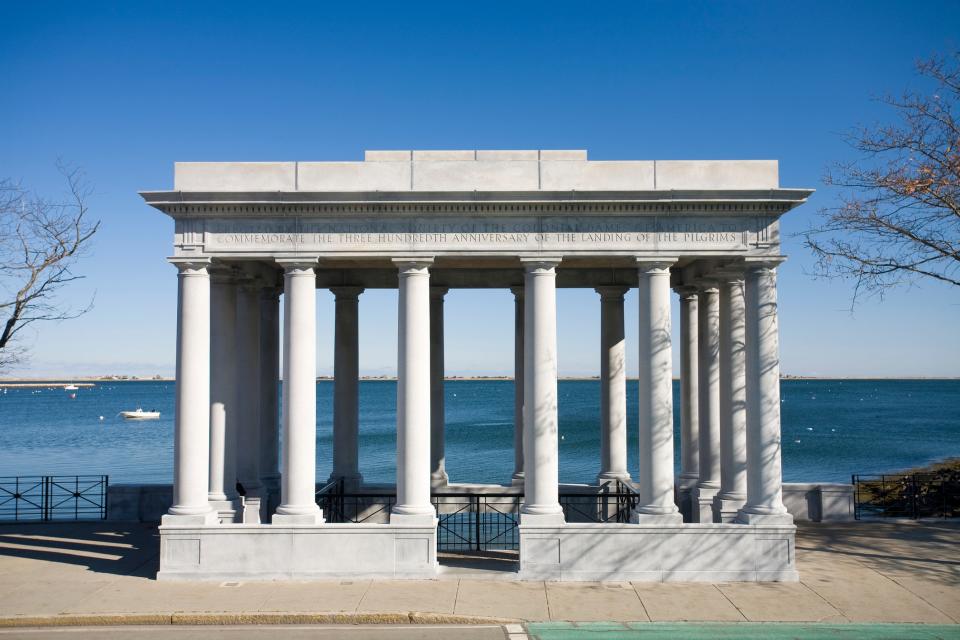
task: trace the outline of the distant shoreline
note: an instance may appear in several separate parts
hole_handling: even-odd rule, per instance
[[[158,376],[146,377],[124,376],[83,376],[79,377],[7,378],[0,378],[0,388],[29,388],[65,386],[71,384],[88,387],[100,383],[135,382],[174,382],[175,378]],[[780,380],[865,381],[960,381],[960,377],[915,376],[895,377],[841,376],[805,376],[783,375]],[[446,376],[444,381],[513,381],[513,376]],[[590,381],[599,380],[599,376],[558,376],[559,381]],[[396,381],[396,376],[360,376],[361,381]],[[333,376],[317,376],[316,381],[334,381]],[[637,377],[627,377],[628,380],[635,381]]]

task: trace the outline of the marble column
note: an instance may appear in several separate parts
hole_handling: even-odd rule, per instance
[[[259,524],[265,517],[261,519],[261,510],[262,487],[260,480],[260,294],[261,284],[253,280],[240,284],[237,291],[236,336],[237,389],[238,409],[237,472],[238,480],[243,489],[241,521],[248,524]]]
[[[682,518],[674,499],[674,469],[672,363],[670,286],[670,268],[673,260],[638,260],[639,292],[639,467],[637,482],[640,498],[631,518],[631,522],[647,524],[673,524],[682,522]]]
[[[686,521],[692,521],[692,493],[699,479],[699,421],[698,410],[699,406],[698,355],[698,298],[696,286],[679,286],[675,288],[680,300],[680,394],[681,412],[680,447],[681,469],[677,484],[680,507]]]
[[[433,259],[413,258],[393,259],[399,270],[397,418],[397,501],[391,511],[390,522],[398,524],[435,525],[436,514],[431,501],[430,472],[431,447],[430,302],[429,271]]]
[[[222,522],[233,522],[240,504],[236,490],[236,453],[238,410],[236,379],[236,285],[228,268],[218,272],[211,269],[210,395],[210,421],[209,484],[208,500]]]
[[[284,329],[283,352],[282,436],[283,446],[281,487],[281,502],[272,519],[273,524],[319,524],[324,521],[322,513],[315,501],[316,477],[316,259],[277,260],[284,268]]]
[[[178,269],[178,291],[174,428],[174,474],[172,506],[162,518],[161,525],[211,525],[220,522],[217,515],[208,502],[210,426],[210,278],[207,270],[210,259],[198,258],[170,260]]]
[[[698,384],[699,390],[698,417],[699,439],[699,479],[692,493],[692,505],[691,514],[693,522],[713,522],[713,501],[720,488],[720,431],[719,408],[720,391],[719,380],[719,290],[714,282],[705,280],[700,282],[698,298]]]
[[[280,361],[279,354],[279,289],[271,286],[261,290],[260,305],[260,475],[267,503],[266,513],[268,517],[278,504],[280,491],[279,450],[280,443],[279,398]]]
[[[447,485],[449,480],[445,467],[445,432],[444,363],[444,297],[449,289],[445,287],[430,287],[430,363],[431,421],[430,456],[431,486],[440,487]]]
[[[523,427],[524,391],[524,287],[510,287],[514,297],[514,327],[515,331],[514,348],[514,436],[513,441],[514,447],[514,471],[510,482],[515,485],[522,485],[524,481],[524,450],[523,446],[524,434]]]
[[[556,268],[560,258],[521,258],[525,268],[524,357],[524,476],[525,498],[520,510],[522,525],[555,525],[564,523],[564,514],[559,503],[558,450],[557,360],[556,311]]]
[[[747,499],[736,520],[747,524],[789,524],[794,521],[782,502],[781,435],[780,412],[780,378],[776,278],[776,261],[750,265],[746,274],[745,287],[746,324],[745,331],[746,353],[747,453]]]
[[[351,490],[357,490],[363,480],[359,470],[359,370],[358,299],[364,288],[353,286],[332,287],[331,291],[335,296],[334,398],[333,437],[333,467],[330,480],[344,479],[344,486]]]
[[[745,316],[742,272],[723,272],[719,275],[720,289],[719,313],[720,329],[720,433],[721,487],[713,503],[714,522],[733,522],[746,497],[746,402],[745,379]]]
[[[599,485],[615,480],[630,480],[630,475],[627,469],[627,430],[624,325],[624,296],[630,287],[622,286],[602,286],[595,289],[601,295],[601,365],[600,370],[601,392],[601,462],[597,481]]]

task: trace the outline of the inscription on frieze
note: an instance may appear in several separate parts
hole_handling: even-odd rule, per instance
[[[313,219],[263,220],[235,219],[206,221],[204,248],[210,251],[306,251],[381,252],[417,250],[442,251],[534,251],[547,250],[570,251],[632,251],[693,249],[743,251],[755,241],[758,229],[756,218],[736,218],[692,217],[679,219],[592,217],[576,220],[543,217],[482,219],[445,218],[380,220],[376,219]]]

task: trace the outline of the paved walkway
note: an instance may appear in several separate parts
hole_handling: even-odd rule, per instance
[[[432,623],[477,623],[486,620],[648,622],[710,621],[733,622],[922,623],[948,625],[960,623],[960,523],[860,523],[801,526],[797,541],[797,557],[802,583],[743,584],[553,583],[484,580],[453,575],[438,581],[379,581],[359,580],[282,583],[173,583],[156,581],[158,541],[155,529],[146,525],[109,523],[0,526],[0,626],[27,623],[110,622],[120,617],[145,624],[187,624],[200,622],[319,623]]]

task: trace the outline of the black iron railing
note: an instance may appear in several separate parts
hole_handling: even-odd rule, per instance
[[[94,476],[26,476],[0,477],[0,521],[103,520],[107,515],[107,495],[109,475]]]
[[[458,552],[515,550],[519,548],[519,533],[520,509],[524,496],[520,492],[449,491],[432,493],[431,499],[437,513],[438,523],[438,551]],[[590,522],[597,523],[628,522],[631,509],[637,504],[638,495],[627,485],[618,481],[604,485],[595,492],[586,491],[561,493],[559,499],[567,522]],[[327,522],[338,523],[384,523],[389,521],[390,510],[396,501],[395,493],[345,492],[343,481],[334,481],[317,491],[316,498]]]
[[[894,474],[853,474],[852,479],[855,489],[855,518],[886,517],[895,517],[916,519],[960,517],[960,472],[945,471],[940,473]]]

